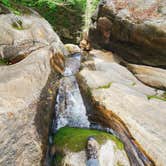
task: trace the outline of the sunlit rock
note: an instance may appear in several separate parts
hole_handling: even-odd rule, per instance
[[[80,85],[87,98],[87,103],[90,99],[90,104],[93,104],[94,108],[91,112],[92,116],[91,117],[93,120],[113,129],[119,136],[123,141],[125,145],[126,150],[129,155],[130,162],[133,164],[144,165],[143,163],[154,165],[153,161],[158,165],[164,166],[166,159],[164,155],[160,155],[166,153],[165,139],[166,129],[165,131],[166,121],[165,122],[166,116],[165,112],[166,108],[166,104],[164,94],[166,93],[163,91],[157,90],[147,86],[142,83],[135,78],[133,74],[124,67],[120,65],[116,62],[111,60],[104,60],[102,55],[96,57],[94,53],[94,63],[96,70],[91,70],[87,68],[81,70],[78,77]],[[162,93],[163,97],[159,97]],[[148,156],[145,155],[144,150]],[[130,139],[133,138],[134,140]]]
[[[110,50],[112,50],[116,52],[120,55],[127,61],[133,63],[144,64],[148,65],[161,67],[166,68],[166,17],[165,12],[166,0],[152,0],[154,1],[146,0],[135,0],[131,1],[121,0],[112,0],[114,1],[107,0],[103,1],[101,0],[97,12],[92,20],[92,25],[89,32],[89,38],[93,46],[96,46]]]
[[[140,65],[128,64],[127,66],[130,71],[134,73],[137,78],[144,83],[155,88],[166,90],[166,70],[158,68],[147,66]]]
[[[58,75],[63,72],[64,66],[64,60],[63,56],[67,52],[59,38],[48,23],[47,21],[37,15],[24,15],[16,16],[12,14],[8,14],[4,15],[0,15],[0,57],[8,60],[14,63],[13,65],[0,66],[0,144],[0,165],[4,166],[7,165],[33,165],[37,166],[42,164],[46,150],[46,147],[49,127],[50,123],[50,118],[52,103],[54,99],[58,81]]]

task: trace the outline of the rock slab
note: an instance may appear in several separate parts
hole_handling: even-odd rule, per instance
[[[165,16],[166,10],[166,0],[159,0],[133,0],[129,1],[123,0],[107,0],[103,1],[101,0],[98,9],[95,14],[92,18],[92,25],[89,34],[89,38],[93,46],[98,45],[103,48],[115,51],[120,55],[127,61],[131,63],[143,64],[152,66],[156,66],[166,68],[166,14]]]
[[[148,96],[155,96],[156,93],[164,93],[164,91],[158,91],[145,85],[136,79],[133,74],[113,60],[108,61],[108,59],[105,61],[102,56],[94,55],[94,63],[96,70],[85,68],[80,72],[78,77],[80,84],[83,89],[92,100],[96,106],[96,110],[92,111],[92,118],[97,121],[106,126],[113,128],[121,138],[124,142],[127,149],[129,145],[128,153],[131,163],[137,165],[152,165],[156,164],[157,165],[164,166],[166,162],[166,158],[164,154],[166,154],[165,136],[166,132],[165,125],[166,127],[166,111],[166,102],[158,98],[148,98]],[[148,160],[139,156],[134,162],[133,161],[131,150],[130,142],[135,143],[136,148],[143,150],[144,154],[149,156],[152,162],[147,162]],[[141,158],[142,163],[138,158]]]

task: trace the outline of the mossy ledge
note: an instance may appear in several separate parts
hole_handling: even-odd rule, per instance
[[[98,144],[104,144],[107,140],[111,140],[114,141],[118,149],[123,150],[124,148],[124,146],[122,142],[117,138],[113,135],[109,134],[105,132],[95,130],[87,129],[75,128],[66,127],[62,128],[55,134],[54,139],[54,143],[57,148],[59,151],[68,150],[72,152],[78,152],[84,150],[86,146],[87,137],[92,136],[100,143]]]

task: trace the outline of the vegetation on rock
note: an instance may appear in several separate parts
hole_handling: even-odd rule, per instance
[[[4,59],[0,59],[0,65],[7,65],[8,64],[8,60]]]
[[[34,9],[39,12],[40,15],[47,19],[49,23],[50,23],[61,38],[64,43],[68,43],[73,42],[71,43],[76,43],[79,41],[79,37],[82,31],[82,28],[84,24],[84,15],[86,7],[87,1],[88,0],[2,0],[2,3],[9,8],[14,13],[18,15],[22,13],[13,6],[17,5],[21,5],[33,8]],[[94,0],[92,5],[96,7],[98,0]]]
[[[166,101],[166,93],[162,94],[164,95],[159,96],[155,95],[151,95],[147,96],[148,100],[154,99],[163,100],[161,101]]]
[[[111,87],[112,83],[113,82],[109,82],[108,84],[101,86],[100,86],[97,88],[95,89],[107,89]]]
[[[60,129],[54,137],[54,141],[55,145],[60,151],[66,149],[67,149],[73,152],[78,152],[84,150],[86,146],[86,142],[88,137],[90,136],[94,136],[99,143],[99,144],[103,144],[105,141],[110,139],[110,140],[114,141],[117,146],[117,148],[121,150],[124,149],[124,146],[122,142],[114,136],[110,134],[101,131],[93,130],[84,129],[76,128],[65,127],[61,129]]]

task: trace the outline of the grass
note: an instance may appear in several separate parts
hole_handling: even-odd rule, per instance
[[[112,83],[113,82],[111,82],[107,84],[102,86],[97,87],[96,89],[107,89],[111,87]]]
[[[123,144],[119,139],[112,135],[101,131],[85,129],[76,128],[64,127],[65,128],[61,128],[54,137],[54,143],[58,150],[62,151],[65,149],[67,149],[73,152],[78,152],[84,150],[86,146],[86,142],[88,137],[90,136],[94,136],[99,143],[100,144],[102,144],[106,142],[106,140],[110,140],[114,141],[118,149],[122,150],[124,149],[124,145]]]
[[[161,101],[166,101],[166,96],[165,92],[162,96],[152,95],[147,96],[148,100],[154,99],[163,100]]]

